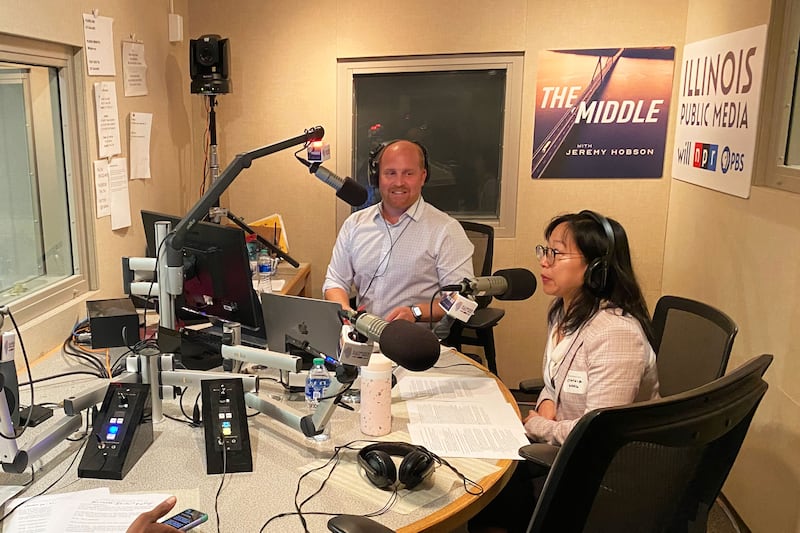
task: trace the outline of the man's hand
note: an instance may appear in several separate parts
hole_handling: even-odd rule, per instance
[[[167,514],[174,507],[177,500],[175,496],[171,496],[151,510],[140,514],[131,524],[126,531],[126,533],[174,533],[177,529],[168,525],[157,523],[157,520]]]
[[[406,306],[401,306],[393,309],[386,315],[385,320],[389,322],[396,320],[405,320],[413,323],[417,321],[416,320],[412,312],[410,307]]]

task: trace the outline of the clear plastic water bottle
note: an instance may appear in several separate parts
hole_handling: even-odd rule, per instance
[[[272,293],[272,285],[271,281],[272,275],[272,261],[268,251],[264,248],[259,254],[257,259],[258,275],[258,293]]]
[[[312,367],[309,371],[305,387],[305,397],[307,407],[311,410],[315,409],[319,403],[320,398],[324,398],[326,390],[330,387],[331,381],[330,375],[324,364],[324,359],[320,358],[314,358]]]

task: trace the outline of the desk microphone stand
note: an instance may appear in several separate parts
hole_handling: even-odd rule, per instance
[[[306,343],[300,343],[306,352],[325,358],[327,362],[336,364],[336,370],[331,380],[331,385],[326,391],[325,399],[321,400],[313,414],[307,414],[293,408],[261,397],[251,392],[245,393],[245,402],[247,406],[271,417],[308,437],[312,437],[321,433],[331,418],[341,395],[357,377],[357,368],[350,365],[344,365],[332,358],[312,348]],[[227,341],[232,344],[223,344],[221,351],[223,358],[241,362],[249,362],[284,371],[300,372],[302,358],[271,351],[240,345],[240,335],[234,332]],[[234,330],[239,329],[233,326]]]

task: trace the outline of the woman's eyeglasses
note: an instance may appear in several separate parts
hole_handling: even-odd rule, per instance
[[[551,265],[555,263],[557,256],[561,256],[565,258],[572,256],[581,256],[581,253],[573,253],[561,252],[552,248],[541,245],[537,245],[535,248],[535,253],[538,260],[541,261],[545,259],[547,263]]]

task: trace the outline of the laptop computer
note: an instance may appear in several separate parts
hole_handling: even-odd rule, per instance
[[[313,349],[335,358],[337,356],[342,323],[338,314],[342,307],[337,302],[273,293],[263,293],[261,297],[264,322],[267,335],[267,343],[270,350],[283,353],[291,353],[304,356],[304,367],[310,368],[313,357],[311,354],[301,354],[299,350],[291,347],[306,343]]]

